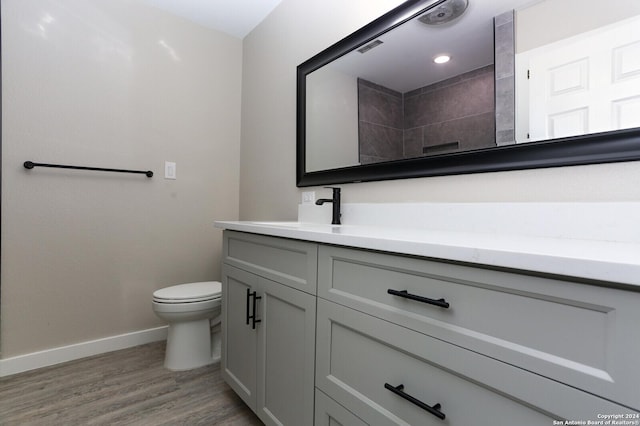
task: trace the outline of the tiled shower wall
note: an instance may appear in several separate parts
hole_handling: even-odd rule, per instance
[[[492,64],[404,94],[404,152],[405,158],[484,148],[495,146],[494,69]]]
[[[514,11],[509,11],[497,16],[494,20],[495,60],[496,108],[496,134],[495,138],[498,146],[511,144],[515,143],[515,42]]]
[[[360,158],[361,164],[466,150],[483,148],[495,146],[494,69],[493,64],[404,94],[362,79],[358,79]]]
[[[403,141],[403,94],[398,92],[362,79],[358,79],[359,149],[360,164],[367,164],[404,158]]]

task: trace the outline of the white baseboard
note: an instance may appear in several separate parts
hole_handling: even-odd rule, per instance
[[[0,359],[0,377],[7,376],[31,370],[104,353],[136,346],[166,339],[167,335],[167,326],[163,326],[156,328],[138,331],[70,345],[27,354],[4,359]]]

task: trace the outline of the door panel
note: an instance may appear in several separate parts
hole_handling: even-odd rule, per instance
[[[517,62],[525,64],[519,66],[518,79],[527,79],[529,102],[518,101],[518,108],[528,108],[528,119],[521,119],[526,113],[518,112],[518,127],[528,125],[529,140],[533,141],[636,127],[640,127],[640,119],[637,113],[639,106],[632,99],[640,97],[640,18],[635,17],[595,30],[518,54]],[[523,135],[524,131],[520,128],[518,134]]]
[[[309,425],[313,423],[315,342],[315,328],[316,300],[314,296],[260,277],[260,294],[262,298],[259,302],[258,317],[262,320],[258,325],[258,415],[266,425]]]
[[[258,277],[252,274],[224,264],[222,295],[223,300],[222,307],[222,320],[224,325],[222,329],[222,374],[224,379],[245,402],[253,410],[256,406],[256,331],[251,326],[246,324],[247,312],[247,289],[255,291],[258,284]]]

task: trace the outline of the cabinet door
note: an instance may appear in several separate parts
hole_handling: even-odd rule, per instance
[[[303,292],[266,279],[259,278],[260,297],[257,314],[261,322],[257,325],[258,333],[258,399],[257,414],[265,424],[292,426],[313,425],[316,298],[312,295]]]
[[[223,268],[222,305],[222,376],[231,387],[245,402],[251,408],[255,411],[257,399],[256,394],[256,332],[251,325],[246,325],[247,313],[247,308],[252,309],[252,306],[247,306],[247,290],[256,291],[258,284],[258,276],[224,264]]]

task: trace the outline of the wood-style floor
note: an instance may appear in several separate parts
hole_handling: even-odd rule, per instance
[[[0,379],[0,425],[41,425],[52,426],[101,425],[212,425],[230,426],[263,425],[260,421],[222,380],[218,364],[185,372],[171,372],[163,368],[164,342],[158,342],[5,377]]]

